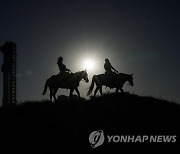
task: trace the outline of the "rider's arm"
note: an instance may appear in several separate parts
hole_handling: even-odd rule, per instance
[[[70,71],[69,68],[68,70],[64,64],[64,70],[66,71]]]
[[[110,63],[111,68],[116,72],[118,73],[118,72]]]

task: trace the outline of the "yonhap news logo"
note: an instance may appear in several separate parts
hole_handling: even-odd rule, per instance
[[[89,136],[89,141],[92,148],[95,148],[102,145],[105,141],[108,143],[176,143],[177,141],[177,135],[105,135],[103,131],[104,130],[96,130],[98,131],[93,131]]]
[[[95,148],[103,144],[104,142],[105,137],[104,136],[104,132],[101,130],[97,130],[99,131],[93,131],[89,136],[89,141],[91,145],[92,148]]]

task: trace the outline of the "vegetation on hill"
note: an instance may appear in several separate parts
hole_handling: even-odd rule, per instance
[[[126,153],[136,150],[136,146],[141,148],[146,147],[150,149],[154,146],[158,146],[156,144],[152,145],[140,144],[115,144],[114,146],[104,145],[96,149],[92,149],[89,143],[89,135],[92,131],[99,130],[103,130],[106,134],[137,135],[178,135],[180,128],[179,123],[180,111],[180,107],[178,104],[164,100],[151,97],[140,96],[132,94],[109,94],[102,97],[91,98],[90,100],[80,99],[82,100],[73,99],[72,101],[68,101],[66,97],[62,97],[59,101],[52,103],[46,100],[39,102],[25,102],[12,107],[0,108],[1,138],[0,149],[7,152],[12,151],[10,152],[20,151],[24,152],[55,153],[61,153],[63,148],[67,151],[71,150],[85,153],[91,152],[94,150],[100,150],[100,152],[115,149]],[[179,142],[179,138],[175,144],[159,144],[163,149],[172,146],[173,151]]]

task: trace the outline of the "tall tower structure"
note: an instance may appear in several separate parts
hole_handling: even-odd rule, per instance
[[[2,64],[1,70],[3,73],[3,95],[2,106],[6,106],[7,105],[16,103],[16,45],[15,43],[10,41],[11,42],[5,42],[4,44],[0,49],[4,57],[3,62],[3,66]]]

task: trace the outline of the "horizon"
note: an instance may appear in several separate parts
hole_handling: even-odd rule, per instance
[[[180,55],[179,39],[180,33],[179,29],[180,25],[180,2],[175,0],[169,1],[133,1],[128,2],[112,0],[112,1],[105,0],[96,2],[80,1],[58,1],[54,0],[50,1],[29,1],[23,2],[10,0],[1,2],[0,18],[2,23],[0,27],[1,38],[0,39],[0,47],[7,41],[13,41],[17,46],[17,101],[21,102],[35,100],[49,99],[48,93],[44,96],[41,95],[46,79],[55,74],[59,73],[58,67],[56,63],[59,56],[64,57],[64,65],[73,72],[80,71],[86,69],[81,62],[85,59],[93,59],[96,64],[92,70],[88,72],[90,80],[88,84],[81,80],[79,89],[82,97],[86,98],[87,89],[90,85],[92,76],[96,74],[101,74],[105,72],[103,67],[105,58],[108,58],[113,66],[121,73],[134,74],[134,87],[124,86],[124,90],[141,96],[151,96],[156,98],[160,98],[180,104],[180,80],[180,63],[179,59]],[[3,74],[1,71],[0,80],[0,99],[2,101],[3,89],[2,85],[3,81]],[[59,90],[58,95],[69,95],[69,91],[63,90]],[[4,56],[0,53],[0,65],[2,66]],[[115,91],[103,88],[104,93],[113,92]],[[0,107],[3,104],[0,100]]]

